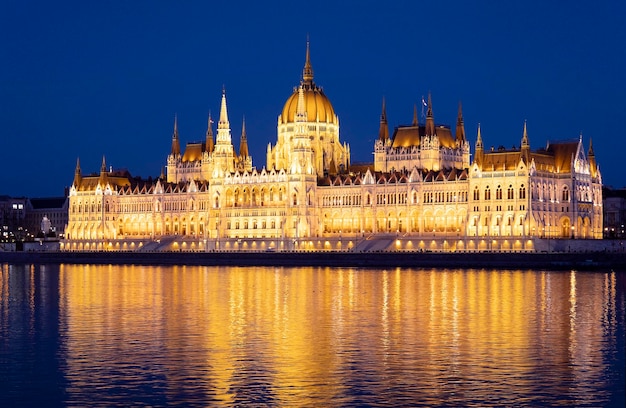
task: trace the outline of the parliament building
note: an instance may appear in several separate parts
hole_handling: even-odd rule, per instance
[[[479,125],[472,159],[460,104],[455,127],[436,124],[430,94],[424,123],[420,123],[415,108],[411,125],[398,126],[390,133],[383,99],[378,137],[373,147],[374,163],[352,164],[349,145],[340,140],[339,120],[328,97],[314,81],[308,42],[302,79],[287,100],[277,120],[277,141],[267,146],[266,166],[253,167],[244,123],[237,150],[233,144],[225,91],[222,95],[216,134],[210,116],[204,142],[186,143],[183,151],[175,119],[165,174],[155,180],[132,177],[128,172],[108,169],[104,157],[99,174],[83,175],[78,161],[69,195],[69,217],[62,249],[88,251],[325,251],[535,251],[539,239],[602,239],[602,179],[591,142],[586,150],[581,136],[567,141],[552,141],[533,151],[525,122],[522,127],[519,148],[485,149]]]

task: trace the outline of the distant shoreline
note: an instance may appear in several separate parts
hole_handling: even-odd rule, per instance
[[[412,268],[533,269],[558,270],[607,270],[626,271],[626,253],[595,252],[583,253],[512,253],[479,252],[465,253],[429,252],[390,252],[368,253],[342,252],[251,252],[236,251],[232,252],[155,252],[151,253],[129,252],[0,252],[0,263],[29,264],[103,264],[119,265],[124,264],[149,265],[190,265],[213,266],[307,266],[340,267],[408,267]]]

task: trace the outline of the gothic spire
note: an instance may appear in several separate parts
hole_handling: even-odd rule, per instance
[[[77,189],[80,185],[82,180],[82,176],[81,171],[79,158],[77,158],[77,161],[75,171],[74,181],[73,183],[76,187]]]
[[[432,105],[431,94],[429,91],[428,98],[427,106],[426,125],[426,136],[434,136],[435,134],[435,127],[433,114],[432,109]]]
[[[591,176],[593,177],[597,177],[598,172],[598,168],[597,163],[596,161],[591,138],[590,139],[590,143],[588,153],[588,159],[590,167]],[[582,138],[582,133],[581,136]]]
[[[379,140],[381,140],[384,144],[389,138],[389,131],[386,113],[386,102],[384,97],[383,96],[382,105],[382,109],[380,121],[379,136]]]
[[[529,146],[529,142],[527,132],[527,122],[525,119],[523,129],[523,134],[521,144],[522,147]]]
[[[477,137],[475,148],[476,152],[475,154],[474,161],[478,166],[482,167],[483,160],[484,154],[483,143],[481,134],[481,130],[480,123],[478,124]]]
[[[108,179],[108,175],[106,167],[106,163],[105,156],[103,155],[101,167],[100,176],[99,181],[101,186],[104,187],[107,183]]]
[[[464,122],[462,112],[462,104],[459,100],[458,114],[457,118],[456,131],[456,140],[459,142],[463,142],[466,140],[464,128]]]
[[[206,152],[211,153],[213,152],[214,148],[214,141],[212,128],[212,124],[213,122],[211,117],[211,113],[209,111],[208,120],[208,125],[206,135],[206,142],[205,144]]]
[[[412,126],[416,127],[419,125],[418,121],[417,106],[418,105],[414,104],[414,108],[413,117]]]
[[[240,148],[239,155],[242,157],[248,157],[249,155],[247,140],[245,124],[245,116],[243,117],[242,126],[242,131],[240,141]]]
[[[476,144],[475,146],[476,150],[483,150],[483,143],[481,135],[481,130],[480,123],[478,124],[477,137]]]
[[[217,151],[222,152],[226,149],[231,154],[233,153],[232,140],[231,135],[230,124],[228,118],[226,98],[225,94],[225,90],[223,87],[222,95],[220,113],[217,129],[217,133],[215,147]],[[218,146],[222,146],[219,149]]]
[[[527,123],[525,119],[524,123],[522,140],[521,141],[521,148],[522,158],[524,159],[525,163],[529,163],[530,161],[530,146],[527,131]]]
[[[175,115],[174,126],[174,128],[172,137],[172,141],[171,154],[174,155],[180,155],[180,147],[178,131],[177,124],[177,115]]]
[[[218,129],[228,129],[230,128],[227,111],[227,108],[225,92],[225,88],[223,88],[221,104],[220,112],[220,116],[218,124]]]

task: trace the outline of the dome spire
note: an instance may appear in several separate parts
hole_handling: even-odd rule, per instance
[[[305,63],[303,71],[303,82],[308,85],[311,85],[313,82],[313,71],[310,60],[310,42],[307,34]]]
[[[416,127],[419,125],[418,118],[417,110],[417,106],[418,105],[414,104],[414,108],[413,117],[412,126]]]

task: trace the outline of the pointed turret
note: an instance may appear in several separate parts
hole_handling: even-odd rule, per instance
[[[208,119],[208,123],[206,135],[206,139],[205,148],[207,153],[212,153],[214,149],[214,141],[212,128],[212,124],[213,122],[211,117],[211,113],[209,111]]]
[[[237,159],[232,141],[230,125],[228,118],[226,98],[225,94],[225,90],[223,87],[220,111],[220,115],[217,128],[216,140],[213,153],[212,154],[214,168],[224,172],[235,172],[236,164]]]
[[[597,165],[593,148],[592,139],[590,139],[590,143],[588,153],[588,159],[590,167],[591,176],[593,177],[597,177]],[[582,133],[581,136],[582,138]]]
[[[481,134],[481,130],[480,123],[478,124],[477,137],[475,148],[475,154],[474,161],[478,166],[482,168],[482,165],[484,157],[484,150],[482,138]]]
[[[177,115],[175,115],[174,126],[173,134],[172,137],[172,141],[171,154],[175,156],[180,155],[180,145],[178,132],[177,123]]]
[[[220,115],[217,128],[218,130],[216,140],[216,146],[221,145],[232,145],[232,141],[230,131],[230,124],[228,118],[226,97],[225,94],[225,89],[223,89],[221,103],[220,111]]]
[[[80,185],[82,180],[82,176],[81,171],[79,158],[77,158],[77,162],[76,165],[74,179],[73,184],[78,190],[78,188]]]
[[[456,140],[460,143],[462,143],[466,141],[466,139],[464,127],[464,122],[462,112],[462,104],[463,103],[459,102],[458,113],[456,127]]]
[[[303,83],[308,86],[312,86],[313,82],[313,71],[310,60],[310,43],[307,35],[306,51],[305,64],[303,70]]]
[[[245,117],[243,117],[242,126],[242,131],[240,141],[240,148],[239,153],[240,157],[244,158],[249,156],[248,146],[246,133],[245,122]]]
[[[426,128],[425,130],[426,136],[434,136],[435,134],[435,126],[433,114],[432,109],[432,104],[431,95],[429,91],[428,98],[427,107],[426,124]]]
[[[227,111],[227,108],[225,92],[225,88],[223,88],[221,103],[220,112],[220,116],[218,124],[218,129],[228,129],[230,128]]]
[[[525,119],[524,123],[522,140],[521,141],[521,154],[522,158],[527,165],[530,161],[530,146],[528,137],[527,132],[527,123]]]
[[[389,130],[386,113],[386,104],[385,99],[383,96],[382,105],[382,110],[380,119],[379,138],[383,143],[386,143],[389,138]]]
[[[417,106],[418,105],[414,104],[414,108],[413,117],[412,126],[416,127],[419,125],[418,121]]]
[[[104,154],[103,156],[102,163],[100,173],[99,183],[103,188],[108,182],[108,173],[106,167],[106,162]]]

